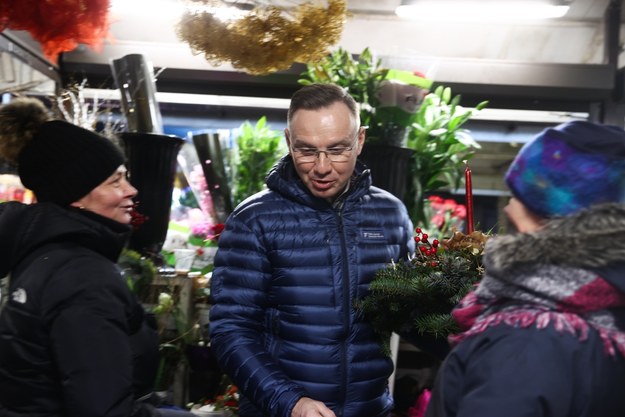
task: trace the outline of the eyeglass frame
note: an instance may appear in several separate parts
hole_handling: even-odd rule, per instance
[[[302,156],[299,157],[293,156],[294,160],[300,163],[307,164],[313,163],[317,163],[320,159],[320,154],[324,153],[326,157],[330,162],[335,163],[345,163],[349,161],[350,153],[345,160],[337,161],[332,160],[331,156],[343,156],[345,152],[350,152],[354,150],[354,148],[358,146],[358,139],[361,133],[367,126],[362,126],[357,129],[356,135],[355,133],[353,143],[351,146],[343,147],[326,148],[325,150],[321,150],[316,148],[297,148],[290,144],[290,148],[294,153],[303,152],[301,151],[314,153],[314,159],[310,161],[301,161]],[[332,151],[333,148],[335,153],[338,149],[342,151],[338,154],[330,155],[327,153]],[[303,156],[305,159],[313,154],[307,156]]]

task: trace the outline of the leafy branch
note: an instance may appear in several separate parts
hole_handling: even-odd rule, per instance
[[[473,109],[468,109],[460,106],[461,95],[452,96],[451,88],[440,86],[433,92],[426,95],[422,104],[418,111],[414,122],[408,136],[407,147],[414,151],[408,174],[410,179],[406,195],[412,197],[406,199],[405,203],[415,224],[420,225],[428,223],[424,211],[424,198],[426,194],[448,186],[454,189],[459,187],[462,178],[463,168],[468,160],[474,156],[475,150],[482,148],[463,126],[474,114],[487,106],[488,102],[484,101],[480,103]]]

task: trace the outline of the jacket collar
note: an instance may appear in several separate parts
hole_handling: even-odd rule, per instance
[[[542,229],[535,232],[496,236],[487,243],[484,256],[484,261],[487,267],[499,271],[505,271],[526,264],[540,263],[587,269],[596,269],[625,260],[625,204],[608,203],[594,206],[569,216],[551,219]]]

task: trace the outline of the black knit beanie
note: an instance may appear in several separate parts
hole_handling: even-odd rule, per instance
[[[124,161],[123,153],[108,139],[92,131],[64,121],[45,121],[41,123],[25,118],[14,124],[13,134],[23,133],[23,143],[15,159],[19,176],[24,186],[33,191],[38,201],[54,202],[60,205],[68,205],[82,198],[112,175]],[[11,109],[5,109],[10,103],[0,109],[0,124],[8,123],[5,116],[11,113]],[[19,126],[31,127],[31,132],[21,132]],[[0,131],[7,130],[3,124]]]

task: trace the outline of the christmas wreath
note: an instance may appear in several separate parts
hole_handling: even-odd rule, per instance
[[[378,271],[370,286],[370,293],[361,300],[357,301],[356,306],[372,324],[376,332],[380,337],[384,349],[388,354],[391,333],[426,335],[435,339],[443,339],[457,330],[456,324],[451,316],[451,310],[474,286],[481,278],[483,271],[481,259],[488,236],[478,230],[466,235],[454,229],[452,237],[444,240],[432,239],[418,227],[415,238],[417,245],[415,253],[405,262],[393,263]]]

